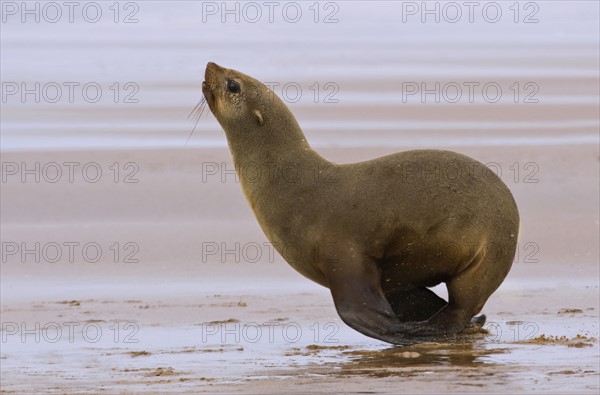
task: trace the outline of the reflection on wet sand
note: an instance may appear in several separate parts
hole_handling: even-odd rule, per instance
[[[402,375],[402,368],[447,366],[470,367],[478,367],[486,365],[497,365],[490,356],[509,352],[508,348],[490,348],[483,345],[471,342],[443,344],[425,344],[400,348],[394,347],[376,351],[360,350],[348,352],[352,359],[342,367],[344,374],[366,374],[378,376],[384,375],[389,376]]]
[[[346,346],[322,346],[310,345],[303,350],[297,349],[288,356],[304,357],[307,364],[306,373],[310,372],[328,376],[406,377],[421,374],[425,371],[433,369],[438,370],[444,367],[451,368],[473,368],[492,367],[501,364],[493,359],[494,355],[510,353],[510,349],[502,345],[492,345],[485,343],[484,335],[479,335],[477,340],[473,338],[451,343],[430,343],[408,346],[393,346],[377,349],[363,349]],[[329,361],[315,366],[314,357],[325,358]],[[330,362],[333,356],[337,362]]]

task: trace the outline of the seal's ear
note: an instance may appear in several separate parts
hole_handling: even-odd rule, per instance
[[[254,114],[259,124],[259,125],[263,125],[263,120],[262,115],[260,111],[261,110],[255,109],[254,112]]]

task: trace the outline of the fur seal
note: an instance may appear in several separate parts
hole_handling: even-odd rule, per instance
[[[516,248],[519,226],[518,209],[510,191],[497,175],[482,164],[460,153],[438,150],[410,150],[359,163],[337,164],[327,161],[310,147],[298,123],[283,101],[259,81],[238,71],[221,67],[212,62],[207,65],[202,90],[211,111],[224,129],[243,191],[264,233],[291,266],[308,278],[330,289],[337,312],[346,324],[367,336],[397,345],[451,339],[471,325],[484,323],[485,316],[474,317],[510,271]],[[446,302],[428,288],[444,282],[449,296]],[[261,169],[267,175],[251,177],[244,169]],[[291,257],[285,250],[290,246],[301,253]]]

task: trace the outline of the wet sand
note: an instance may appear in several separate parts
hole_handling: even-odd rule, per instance
[[[210,290],[199,282],[147,281],[144,288],[137,284],[96,284],[103,291],[81,290],[83,284],[76,286],[55,282],[61,289],[54,301],[21,302],[2,307],[5,320],[24,322],[32,329],[35,322],[79,322],[71,344],[66,333],[58,343],[36,342],[31,334],[24,343],[11,337],[3,346],[3,391],[32,393],[123,392],[256,393],[307,392],[358,392],[397,393],[400,386],[413,392],[574,393],[596,393],[598,388],[597,299],[597,289],[591,281],[510,281],[487,306],[489,335],[458,343],[394,347],[365,338],[342,324],[337,318],[326,293],[284,274],[277,279],[279,290],[265,281],[263,289],[252,292],[234,290],[232,284],[245,290],[246,282],[228,279],[229,287]],[[102,327],[100,339],[89,329],[87,342],[78,329],[87,324],[91,328]],[[547,298],[558,286],[569,287],[560,300]],[[243,276],[257,286],[262,283],[243,271]],[[121,326],[120,340],[114,340],[115,326]],[[76,300],[59,299],[67,295],[81,297]],[[105,298],[106,290],[110,290],[113,297]],[[49,328],[46,337],[56,337]],[[126,327],[127,322],[136,322],[134,327]]]

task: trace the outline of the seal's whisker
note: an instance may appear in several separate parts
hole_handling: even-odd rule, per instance
[[[194,125],[186,141],[185,145],[187,146],[187,144],[191,138],[207,106],[207,102],[205,97],[203,97],[199,103],[195,106],[188,116],[188,120],[193,114],[193,118],[195,121]]]
[[[188,116],[187,118],[189,119],[197,110],[202,104],[206,99],[203,97],[195,106],[191,111]]]
[[[208,106],[206,99],[204,99],[200,106],[196,111],[196,115],[195,117],[196,123],[194,127],[196,127],[196,126],[198,122],[205,113],[205,111]]]
[[[200,117],[204,114],[206,109],[208,106],[208,104],[206,98],[203,98],[202,104],[201,104],[199,112],[200,112]]]
[[[201,107],[200,107],[195,111],[193,119],[197,123],[198,121],[201,117],[203,112],[204,106],[203,104]]]

